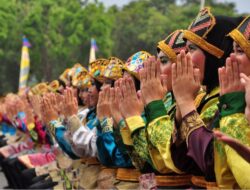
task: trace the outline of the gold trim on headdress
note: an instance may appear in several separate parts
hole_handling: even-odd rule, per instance
[[[75,73],[73,74],[72,79],[72,85],[75,87],[77,87],[77,84],[79,79],[81,75],[87,75],[85,74],[89,72],[88,71],[85,67],[81,66],[80,65],[81,71],[77,73]]]
[[[59,89],[60,85],[58,80],[53,80],[53,81],[49,83],[48,88],[51,92],[55,92]]]
[[[116,57],[111,57],[107,60],[109,60],[109,64],[105,67],[104,72],[103,74],[105,78],[109,79],[116,80],[120,78],[122,78],[123,74],[123,70],[124,62],[120,59]]]
[[[82,89],[90,87],[92,84],[92,78],[91,76],[85,67],[83,67],[81,72],[72,79],[72,85],[78,88],[78,89]]]
[[[103,74],[105,67],[109,64],[109,60],[105,59],[98,59],[94,61],[89,64],[90,68],[89,75],[90,73],[90,76],[102,83],[103,83],[105,78],[104,77],[104,72]]]
[[[36,95],[41,95],[49,92],[48,85],[44,82],[42,83],[40,83],[31,88],[31,92]]]
[[[215,46],[211,44],[205,40],[207,35],[213,28],[216,24],[216,20],[210,10],[210,7],[206,7],[201,10],[195,19],[188,28],[188,30],[184,30],[184,38],[185,38],[198,46],[204,50],[218,58],[220,58],[223,56],[224,52],[224,51]],[[203,16],[205,15],[209,15],[210,20],[211,18],[211,23],[209,27],[206,31],[202,36],[197,35],[196,33],[191,30],[197,27],[197,26],[193,28],[191,27],[197,22],[199,22],[202,17]],[[203,15],[201,14],[205,14]]]
[[[65,70],[59,77],[59,79],[65,83],[65,86],[69,80],[68,77],[68,73],[70,72],[70,68],[69,68],[65,69]]]
[[[249,19],[250,16],[249,16],[245,18],[237,28],[232,31],[228,34],[243,50],[249,59],[250,59],[250,41],[247,39],[246,38],[239,30],[239,29],[246,20]]]
[[[185,38],[198,46],[209,53],[217,57],[217,58],[221,58],[223,56],[224,52],[224,51],[209,43],[201,37],[192,32],[188,30],[184,30],[184,38]]]
[[[168,46],[165,42],[165,40],[163,40],[159,42],[157,47],[163,51],[163,53],[167,55],[169,59],[173,62],[176,62],[177,57],[176,54],[173,49]]]

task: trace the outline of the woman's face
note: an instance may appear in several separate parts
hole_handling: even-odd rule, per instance
[[[88,90],[89,96],[89,107],[96,107],[97,103],[98,103],[98,99],[99,93],[95,85],[91,86]]]
[[[79,96],[80,98],[87,107],[91,106],[90,105],[90,99],[89,95],[88,88],[83,88],[85,89],[80,90]]]
[[[194,68],[198,68],[200,71],[200,76],[201,84],[204,78],[205,68],[205,62],[206,58],[204,53],[203,52],[198,46],[194,44],[189,41],[187,41],[187,49],[188,51],[191,55],[191,59],[193,63]]]
[[[242,73],[246,74],[248,77],[250,74],[250,60],[245,53],[238,44],[234,42],[233,45],[234,53],[239,63],[239,71]]]
[[[172,91],[172,82],[171,67],[172,63],[171,61],[166,54],[165,54],[161,51],[160,51],[157,56],[157,57],[160,62],[160,66],[161,74],[166,75],[167,75],[167,85],[168,91]]]

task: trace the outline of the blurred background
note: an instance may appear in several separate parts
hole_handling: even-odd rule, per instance
[[[22,43],[22,38],[25,34],[31,45],[29,49],[30,63],[30,71],[28,84],[31,85],[41,81],[50,81],[57,78],[65,69],[78,62],[86,66],[89,64],[89,55],[91,38],[95,39],[97,48],[96,55],[97,58],[115,56],[125,60],[134,53],[140,50],[146,50],[155,55],[157,42],[163,39],[169,34],[176,29],[183,29],[187,28],[191,21],[197,14],[200,8],[201,0],[0,0],[0,95],[10,92],[17,92],[18,88]],[[250,1],[246,0],[206,0],[205,5],[212,7],[212,12],[216,15],[229,15],[233,16],[249,14]]]

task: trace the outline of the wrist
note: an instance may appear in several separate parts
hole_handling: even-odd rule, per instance
[[[179,107],[182,118],[189,113],[194,110],[196,110],[196,109],[195,105],[193,101],[189,101],[189,102],[178,103],[178,107]]]
[[[120,115],[113,115],[112,118],[113,118],[115,123],[118,124],[119,124],[119,122],[124,118]]]
[[[124,115],[124,117],[125,119],[136,116],[140,116],[142,114],[136,113],[132,113],[130,114],[128,113]]]
[[[154,101],[162,100],[164,98],[156,97],[150,97],[152,98],[145,99],[145,104],[147,105]]]

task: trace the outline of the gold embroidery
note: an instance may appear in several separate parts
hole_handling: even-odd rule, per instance
[[[184,30],[184,38],[185,38],[193,43],[194,43],[209,53],[217,57],[217,58],[221,58],[223,56],[224,52],[224,51],[209,43],[201,37],[190,31],[186,30]]]
[[[199,115],[196,111],[193,111],[192,113],[184,118],[183,124],[181,129],[181,133],[183,140],[186,139],[186,143],[188,146],[188,137],[194,130],[203,126],[205,126],[204,122],[202,120]]]

